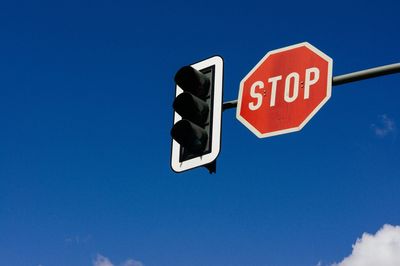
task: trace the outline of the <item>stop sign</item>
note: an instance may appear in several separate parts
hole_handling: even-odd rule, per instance
[[[236,115],[238,120],[260,138],[268,137],[292,132],[301,130],[304,126],[328,100],[331,95],[332,69],[332,59],[307,42],[302,43],[279,49],[268,52],[264,57],[243,79],[240,84],[237,111]]]

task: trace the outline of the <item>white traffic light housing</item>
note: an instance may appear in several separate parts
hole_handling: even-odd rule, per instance
[[[175,99],[173,104],[174,112],[174,125],[171,131],[172,141],[171,166],[175,172],[182,172],[200,166],[204,166],[208,168],[210,173],[215,172],[215,162],[220,150],[221,129],[222,121],[223,81],[223,60],[220,56],[215,56],[210,58],[188,66],[182,67],[175,75],[176,90]]]

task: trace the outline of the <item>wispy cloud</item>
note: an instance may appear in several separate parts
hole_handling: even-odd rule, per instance
[[[383,138],[391,134],[395,133],[396,129],[396,125],[394,120],[389,117],[385,114],[379,116],[379,120],[377,124],[372,124],[371,127],[376,136]]]
[[[400,226],[385,225],[374,235],[364,233],[361,238],[357,240],[353,247],[352,253],[347,257],[343,259],[340,263],[336,263],[330,266],[375,266],[379,265],[386,266],[400,266]]]
[[[124,266],[144,266],[141,262],[130,259],[126,261],[121,265]]]
[[[110,261],[110,259],[100,254],[97,254],[96,258],[93,261],[93,266],[117,266]],[[142,262],[131,259],[129,259],[127,260],[121,264],[118,265],[122,266],[144,266],[144,264]]]
[[[97,255],[93,262],[93,266],[114,266],[108,258],[103,256],[99,254],[97,254]]]
[[[92,237],[91,236],[91,235],[82,236],[78,235],[74,235],[76,236],[71,236],[67,237],[64,239],[65,243],[70,244],[75,244],[79,245],[80,244],[84,244],[90,241]]]

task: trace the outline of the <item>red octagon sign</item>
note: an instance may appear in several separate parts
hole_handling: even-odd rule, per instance
[[[330,98],[331,94],[332,70],[332,59],[307,42],[271,51],[267,53],[264,57],[243,79],[240,84],[237,111],[236,115],[238,120],[260,138],[268,137],[297,131],[301,130],[304,126]]]

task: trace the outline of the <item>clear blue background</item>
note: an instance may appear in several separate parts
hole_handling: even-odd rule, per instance
[[[265,266],[315,266],[319,261],[328,264],[339,261],[351,253],[351,245],[364,232],[375,232],[385,223],[400,225],[400,145],[396,126],[390,128],[382,117],[386,117],[395,125],[400,123],[400,74],[334,87],[332,98],[301,132],[260,140],[235,119],[235,110],[224,111],[222,145],[216,175],[210,175],[204,167],[181,174],[174,174],[169,167],[174,86],[173,75],[180,67],[217,54],[225,58],[224,101],[237,99],[239,82],[268,51],[305,41],[309,42],[334,59],[334,76],[381,65],[400,62],[399,1],[240,1],[104,1],[2,1],[0,8],[0,257],[2,265],[19,266],[35,265],[51,266],[91,265],[97,254],[107,256],[116,266],[131,257],[147,266]],[[376,128],[388,129],[386,136],[377,136]]]

